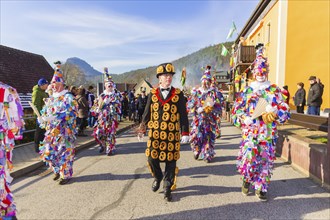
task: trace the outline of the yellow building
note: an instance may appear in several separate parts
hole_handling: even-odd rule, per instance
[[[330,57],[329,44],[330,40],[329,35],[329,15],[330,1],[316,0],[312,1],[274,0],[264,0],[259,3],[234,43],[239,44],[240,37],[244,37],[246,45],[250,45],[254,46],[258,43],[263,43],[265,46],[265,55],[268,59],[270,67],[270,71],[268,77],[271,82],[276,84],[280,87],[288,85],[291,97],[293,97],[297,89],[297,83],[302,82],[305,84],[306,100],[309,88],[309,76],[313,75],[320,79],[324,85],[323,102],[321,108],[321,112],[330,107],[330,72],[329,63]],[[295,109],[292,98],[290,100],[290,108]]]

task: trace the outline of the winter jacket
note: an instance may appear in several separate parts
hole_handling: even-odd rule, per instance
[[[306,97],[306,93],[305,89],[301,88],[297,90],[294,97],[294,105],[297,106],[305,106],[306,104],[306,100],[305,95]]]
[[[321,88],[319,84],[317,83],[313,83],[315,84],[312,84],[309,90],[308,95],[307,102],[307,106],[317,106],[317,107],[321,106],[322,101],[321,94]]]
[[[48,98],[48,94],[37,85],[36,84],[33,88],[32,95],[32,102],[36,107],[38,110],[40,112],[45,104],[44,99],[44,98]]]
[[[95,98],[95,95],[92,93],[88,91],[87,90],[86,97],[86,98],[89,104],[89,109],[93,106]]]
[[[146,95],[144,98],[141,96],[139,96],[138,99],[137,105],[137,109],[140,111],[144,111],[145,107],[146,106],[148,97]]]
[[[85,96],[77,95],[76,98],[75,98],[78,104],[78,118],[84,118],[88,117],[88,115],[89,107],[88,102]]]

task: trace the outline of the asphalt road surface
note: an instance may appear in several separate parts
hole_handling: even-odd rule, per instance
[[[117,139],[118,144],[116,154],[112,156],[98,153],[97,145],[76,154],[73,179],[66,185],[61,186],[57,182],[52,180],[53,176],[46,166],[23,177],[14,180],[12,188],[18,211],[17,219],[190,219],[330,219],[330,204],[329,193],[311,180],[307,178],[279,159],[276,162],[270,187],[268,194],[269,198],[268,202],[260,202],[252,191],[248,196],[242,196],[240,175],[236,171],[236,157],[240,140],[240,130],[224,122],[222,130],[222,136],[216,143],[216,156],[212,162],[208,164],[202,161],[195,161],[189,145],[181,145],[181,157],[177,164],[179,171],[177,188],[173,193],[173,202],[168,202],[163,199],[162,187],[156,192],[151,191],[152,178],[146,165],[145,149],[146,145],[146,137],[142,143],[138,141],[132,130],[122,134]]]

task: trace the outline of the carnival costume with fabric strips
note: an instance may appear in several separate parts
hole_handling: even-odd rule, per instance
[[[97,124],[94,130],[93,134],[95,139],[100,146],[100,153],[104,152],[104,148],[106,148],[106,154],[109,156],[115,152],[116,137],[115,137],[118,124],[117,119],[117,115],[121,113],[121,94],[115,90],[115,84],[112,80],[111,76],[109,76],[107,68],[104,68],[105,80],[104,78],[105,84],[105,89],[103,93],[99,96],[97,102],[93,107],[92,114],[97,117]]]
[[[152,190],[157,192],[160,182],[164,179],[164,194],[168,201],[171,201],[171,191],[175,189],[177,176],[179,170],[176,166],[176,162],[180,157],[180,131],[183,136],[188,137],[189,128],[188,119],[185,107],[186,103],[182,90],[170,86],[167,88],[153,88],[149,94],[148,99],[142,119],[141,126],[146,124],[149,129],[148,133],[149,139],[147,142],[147,148],[145,152],[148,159],[148,165],[153,177],[155,178]],[[157,71],[157,78],[163,74],[173,75],[175,74],[173,65],[170,63],[165,63],[158,66]],[[165,162],[166,164],[164,176],[160,167],[160,162]],[[163,92],[161,90],[166,90],[167,96],[163,98]]]
[[[41,116],[38,120],[42,129],[43,127],[46,131],[44,140],[40,144],[40,151],[41,157],[49,166],[55,174],[54,180],[60,179],[60,184],[65,184],[72,177],[73,171],[73,165],[75,152],[74,147],[74,142],[76,139],[75,134],[77,133],[76,126],[77,103],[74,99],[73,95],[66,90],[64,90],[64,84],[63,75],[60,69],[60,63],[58,63],[55,68],[55,72],[51,82],[53,91],[53,95],[45,100],[45,105],[41,112]]]
[[[210,162],[215,155],[214,147],[215,143],[216,136],[218,127],[218,119],[219,121],[222,109],[222,96],[217,88],[210,86],[212,78],[209,70],[206,70],[204,74],[201,79],[203,86],[198,88],[192,88],[191,95],[188,101],[187,106],[188,111],[193,115],[193,120],[191,124],[192,128],[190,134],[191,147],[193,151],[195,159],[201,159],[206,162]]]
[[[8,217],[16,218],[16,206],[13,200],[13,195],[10,190],[10,184],[13,178],[11,177],[9,172],[12,168],[12,151],[14,148],[15,142],[13,141],[22,139],[23,129],[24,125],[23,116],[23,109],[18,94],[14,88],[0,82],[0,197],[1,201],[0,206],[0,219]]]
[[[221,111],[217,112],[216,130],[216,138],[220,138],[221,136],[221,121],[222,113],[225,107],[224,104],[225,104],[224,99],[222,92],[220,92],[218,88],[218,84],[215,76],[213,76],[211,82],[211,87],[215,89],[218,96],[218,100],[220,100],[221,106]]]
[[[253,64],[253,73],[256,80],[244,89],[237,98],[232,111],[234,124],[242,129],[242,134],[243,140],[241,141],[237,164],[237,170],[241,173],[243,181],[242,192],[246,196],[249,192],[249,187],[252,183],[260,200],[267,201],[266,193],[268,189],[273,167],[273,163],[275,159],[275,149],[278,136],[277,133],[277,124],[281,124],[288,120],[290,116],[288,105],[285,102],[282,94],[280,88],[266,80],[268,72],[268,66],[267,59],[263,55],[263,44],[257,45],[257,57]]]

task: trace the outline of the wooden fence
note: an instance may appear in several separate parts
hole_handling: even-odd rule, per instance
[[[289,121],[289,123],[312,129],[321,131],[328,132],[329,126],[329,116],[327,117],[311,115],[295,113],[291,113],[291,117]]]

